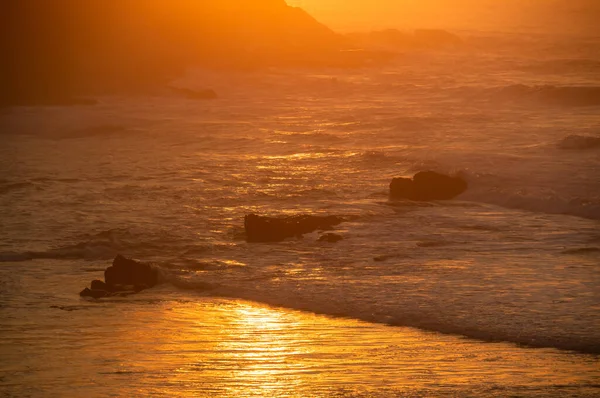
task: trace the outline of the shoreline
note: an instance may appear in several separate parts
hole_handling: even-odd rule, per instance
[[[217,298],[176,291],[164,287],[153,293],[152,289],[132,298],[90,303],[77,299],[72,309],[37,308],[36,325],[17,322],[20,316],[23,322],[30,317],[22,313],[6,326],[1,350],[7,357],[0,374],[0,390],[19,395],[27,390],[35,396],[68,396],[75,391],[93,396],[111,395],[145,396],[159,391],[170,396],[251,396],[268,392],[272,396],[389,396],[445,396],[450,392],[464,396],[505,396],[510,393],[525,396],[593,396],[600,387],[596,357],[550,349],[536,349],[517,347],[508,343],[484,343],[458,337],[404,327],[394,327],[279,308],[238,299]],[[40,330],[44,325],[58,334],[54,336]],[[58,386],[55,371],[62,369]],[[66,361],[70,364],[68,368],[57,365]]]

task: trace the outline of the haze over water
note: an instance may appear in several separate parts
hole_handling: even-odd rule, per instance
[[[326,24],[345,32],[343,55],[374,57],[358,65],[312,53],[277,52],[257,46],[224,56],[203,42],[199,50],[211,55],[211,65],[190,63],[183,74],[162,58],[148,65],[144,88],[100,90],[90,84],[72,85],[73,95],[96,99],[97,105],[6,106],[0,110],[0,395],[9,397],[136,396],[300,397],[477,396],[597,396],[600,392],[600,285],[600,36],[586,24],[594,2],[553,3],[557,8],[511,3],[499,19],[473,19],[490,11],[458,2],[448,20],[440,19],[449,1],[377,10],[375,2],[306,2],[287,2],[303,6]],[[318,241],[321,231],[275,243],[247,243],[244,233],[244,214],[276,216],[301,214],[338,215],[347,220],[330,231],[344,238],[336,243]],[[79,298],[78,292],[93,279],[102,279],[105,269],[118,253],[157,265],[162,284],[131,296],[96,299]],[[427,170],[459,176],[468,182],[468,190],[453,200],[423,202],[389,199],[390,179]],[[44,102],[56,99],[24,84],[11,100]],[[211,101],[187,98],[182,88],[198,93],[212,88],[219,96]],[[550,15],[529,30],[528,6]],[[414,33],[420,28],[450,28],[450,35]],[[31,81],[47,77],[34,69],[21,71]],[[244,61],[244,68],[231,67],[229,58]],[[164,49],[143,48],[144,58]],[[380,26],[370,15],[384,15]],[[102,81],[117,72],[96,75]],[[106,51],[87,54],[92,59]]]

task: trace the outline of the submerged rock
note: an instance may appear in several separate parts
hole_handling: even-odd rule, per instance
[[[158,283],[158,273],[157,269],[148,264],[125,258],[121,255],[117,255],[113,261],[113,264],[105,270],[105,281],[95,280],[91,281],[91,289],[86,288],[80,292],[80,296],[85,297],[99,298],[134,293],[153,287]]]
[[[600,136],[573,135],[569,135],[561,140],[558,144],[559,149],[578,150],[582,150],[589,149],[600,148]]]
[[[320,237],[318,241],[321,242],[336,243],[344,239],[341,235],[333,233],[326,233]]]
[[[247,242],[277,242],[282,241],[287,238],[298,236],[318,230],[327,230],[344,221],[341,217],[333,216],[298,215],[280,218],[261,216],[255,214],[245,215],[244,223]]]
[[[417,201],[446,200],[452,199],[466,191],[468,186],[466,181],[459,177],[451,177],[432,171],[418,172],[412,179],[408,178],[394,178],[390,184],[390,197],[393,199],[407,199]]]
[[[86,287],[85,289],[80,292],[80,296],[82,297],[86,297],[97,298],[95,299],[106,297],[110,295],[111,295],[111,293],[107,291],[103,290],[90,289]]]

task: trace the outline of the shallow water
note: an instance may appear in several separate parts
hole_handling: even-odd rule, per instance
[[[212,86],[222,98],[202,103],[162,95],[132,98],[101,97],[98,107],[12,109],[0,114],[0,275],[2,350],[1,387],[8,396],[70,396],[74,387],[91,396],[193,395],[358,396],[394,395],[597,395],[600,347],[600,153],[594,144],[600,135],[600,114],[591,94],[582,105],[563,92],[537,86],[600,87],[600,77],[589,41],[573,49],[542,41],[524,55],[508,46],[491,50],[409,53],[393,67],[347,71],[277,71],[226,75],[198,70],[180,83],[193,87]],[[253,212],[271,215],[305,213],[336,214],[348,219],[334,231],[345,238],[337,244],[318,243],[319,232],[276,244],[248,244],[243,239],[243,215]],[[97,279],[117,252],[159,264],[164,285],[134,297],[91,303],[76,295],[92,279]],[[469,190],[454,201],[428,203],[390,202],[386,194],[391,178],[426,169],[459,174],[469,182]]]
[[[71,293],[90,275],[70,262],[49,260],[37,263],[42,270],[20,273],[19,277],[12,277],[3,269],[2,280],[9,281],[8,291],[21,297],[18,302],[2,303],[2,358],[0,386],[6,396],[66,397],[71,396],[265,396],[286,397],[323,396],[498,396],[517,395],[538,396],[595,396],[600,382],[597,357],[548,349],[527,349],[504,343],[487,343],[400,327],[393,327],[347,319],[329,317],[237,300],[212,298],[203,294],[174,291],[166,285],[126,299],[81,300]],[[52,270],[58,268],[71,273],[60,281],[64,291],[53,288]]]

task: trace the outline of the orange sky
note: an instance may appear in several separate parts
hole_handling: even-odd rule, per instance
[[[460,29],[512,30],[594,29],[600,16],[600,0],[287,0],[288,4],[303,7],[322,22],[338,31],[390,28],[437,28]]]

